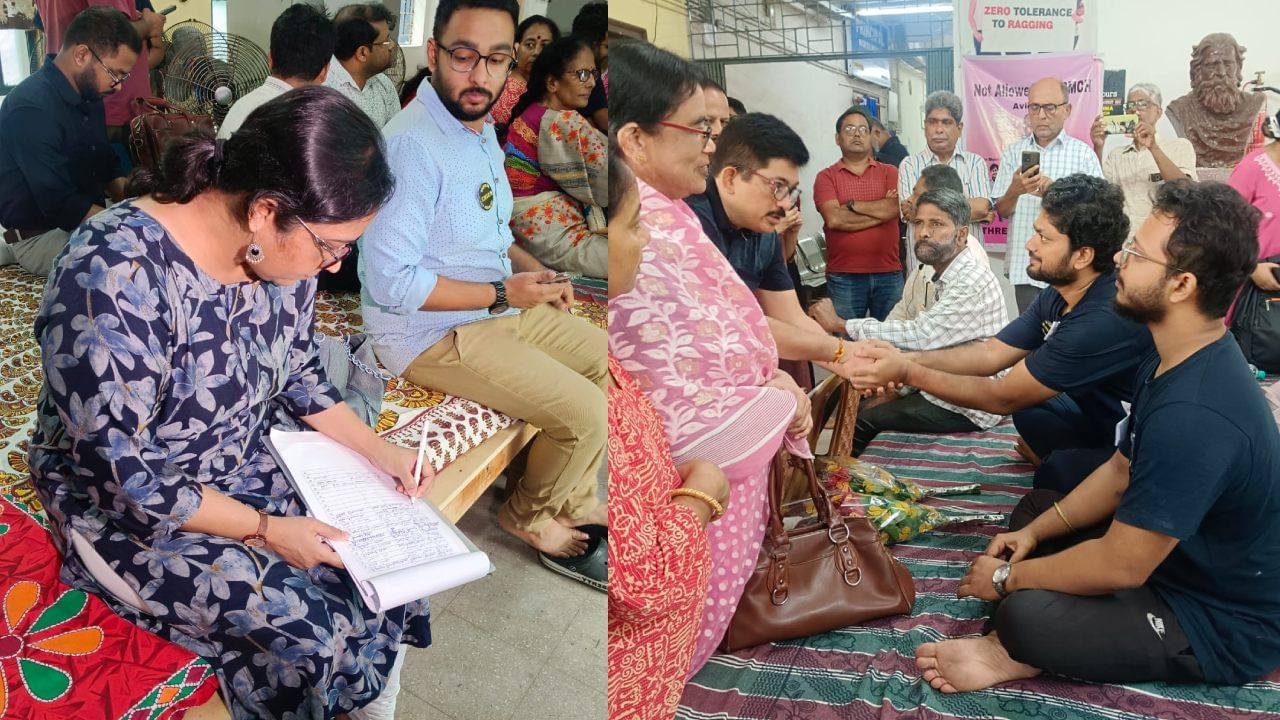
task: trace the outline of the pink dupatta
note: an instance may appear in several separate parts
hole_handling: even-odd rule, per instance
[[[728,262],[705,235],[695,214],[681,201],[674,201],[640,180],[641,220],[651,234],[651,243],[644,249],[635,289],[609,301],[609,350],[646,394],[662,419],[676,464],[700,458],[722,467],[731,485],[731,501],[725,517],[708,526],[713,565],[710,589],[689,676],[701,668],[719,643],[756,561],[766,522],[766,487],[770,462],[779,449],[795,411],[795,399],[786,391],[761,386],[779,369],[776,346],[758,302]],[[802,441],[787,441],[792,450],[808,457],[807,445]]]

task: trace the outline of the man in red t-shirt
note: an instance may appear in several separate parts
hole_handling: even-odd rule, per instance
[[[815,181],[814,200],[823,219],[828,250],[827,287],[837,313],[841,318],[861,318],[868,315],[882,321],[901,297],[903,286],[898,238],[899,207],[897,193],[898,170],[892,165],[874,160],[871,133],[871,116],[865,106],[852,106],[841,115],[836,126],[836,142],[842,153],[842,159],[819,173]]]

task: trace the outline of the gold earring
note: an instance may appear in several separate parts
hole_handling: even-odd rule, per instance
[[[643,154],[639,154],[636,159],[638,163],[642,164],[647,163],[647,157]]]

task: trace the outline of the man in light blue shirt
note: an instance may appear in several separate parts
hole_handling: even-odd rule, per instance
[[[1050,280],[1027,270],[1031,258],[1027,251],[1027,242],[1034,233],[1033,225],[1039,213],[1042,194],[1054,180],[1078,173],[1103,178],[1102,168],[1091,146],[1067,134],[1063,128],[1072,110],[1068,85],[1056,78],[1045,78],[1030,85],[1027,108],[1031,134],[1013,143],[1003,151],[996,179],[992,187],[994,207],[1008,222],[1007,246],[1005,258],[1006,273],[1015,287],[1019,311],[1025,311]],[[1038,153],[1038,163],[1024,170],[1021,165],[1024,152]]]
[[[602,546],[576,527],[606,524],[606,511],[595,495],[606,439],[605,389],[607,385],[606,333],[567,311],[574,299],[570,282],[549,282],[557,275],[513,243],[509,225],[513,200],[489,112],[513,65],[516,0],[442,0],[426,50],[432,83],[384,127],[388,159],[397,182],[394,195],[359,241],[363,316],[381,362],[410,381],[470,399],[532,424],[542,431],[533,443],[526,472],[499,513],[500,526],[543,553],[543,563],[602,589],[605,577]],[[599,567],[586,561],[599,554]]]

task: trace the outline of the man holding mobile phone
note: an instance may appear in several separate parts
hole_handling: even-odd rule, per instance
[[[1198,180],[1196,151],[1188,138],[1168,138],[1156,136],[1155,127],[1163,114],[1161,93],[1158,87],[1150,83],[1137,83],[1129,89],[1124,110],[1136,118],[1136,124],[1126,136],[1133,139],[1126,145],[1115,147],[1104,156],[1104,149],[1108,135],[1116,134],[1106,127],[1106,120],[1100,115],[1096,117],[1090,134],[1097,155],[1102,162],[1105,179],[1120,185],[1125,195],[1125,209],[1130,221],[1131,233],[1135,233],[1150,212],[1155,191],[1165,182],[1186,177]]]
[[[1103,178],[1101,165],[1091,146],[1067,134],[1063,128],[1072,111],[1069,87],[1058,78],[1044,78],[1030,86],[1027,105],[1030,134],[1007,147],[1002,154],[998,173],[992,189],[994,207],[1008,222],[1007,248],[1005,259],[1006,273],[1015,288],[1019,310],[1024,312],[1047,283],[1027,273],[1032,258],[1027,251],[1027,242],[1035,233],[1033,224],[1040,210],[1040,200],[1045,189],[1056,179],[1078,173]]]

